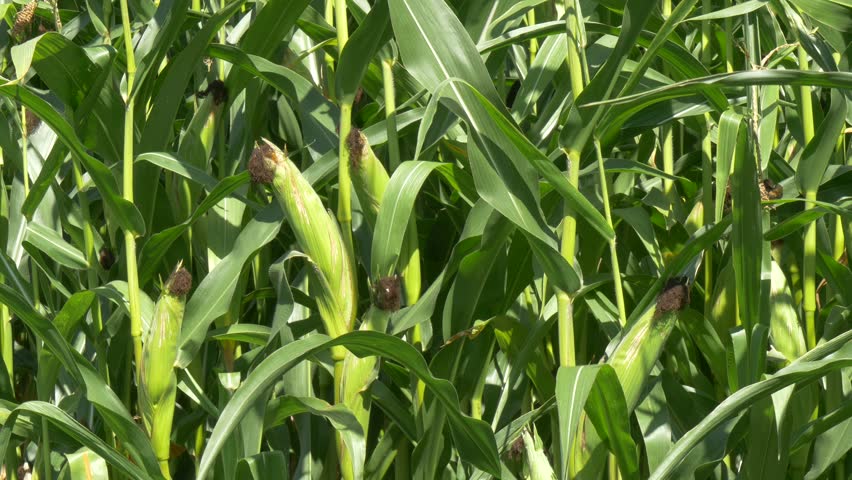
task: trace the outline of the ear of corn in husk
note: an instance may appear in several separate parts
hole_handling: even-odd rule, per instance
[[[662,292],[658,295],[656,305],[648,308],[638,320],[627,330],[607,361],[612,367],[621,385],[624,395],[628,414],[632,412],[638,404],[645,384],[667,341],[676,323],[678,312],[688,307],[690,301],[689,288],[684,279],[672,278],[667,283]],[[579,475],[582,470],[596,471],[599,467],[596,462],[601,462],[601,441],[585,412],[580,422],[578,439],[571,447],[571,468],[572,478]]]
[[[365,135],[357,128],[353,127],[348,135],[346,144],[349,151],[351,178],[354,189],[363,210],[363,214],[370,228],[374,229],[383,196],[389,181],[389,175],[382,164],[373,152]],[[421,290],[420,257],[416,222],[411,218],[401,249],[399,259],[399,271],[403,279],[406,304],[411,305],[419,299]],[[385,272],[373,272],[374,276]]]
[[[143,347],[141,373],[141,379],[139,383],[139,395],[143,418],[152,440],[152,444],[164,475],[169,478],[168,466],[171,428],[175,404],[177,382],[174,367],[177,356],[178,344],[185,305],[185,297],[191,287],[192,279],[188,271],[179,264],[165,284],[161,295],[156,304],[152,323]]]
[[[678,312],[689,305],[689,287],[680,279],[670,279],[657,298],[656,306],[644,313],[624,335],[607,362],[612,366],[618,377],[625,395],[628,411],[632,411],[638,403],[645,382],[659,357],[668,338],[674,327]]]
[[[313,261],[315,282],[320,288],[311,289],[327,332],[332,338],[353,330],[354,325],[357,295],[353,264],[348,254],[339,228],[333,217],[326,210],[319,197],[298,169],[279,148],[264,138],[253,152],[248,166],[253,182],[270,185],[276,198],[280,205],[301,249]],[[343,359],[343,349],[336,349],[332,355],[338,360]]]

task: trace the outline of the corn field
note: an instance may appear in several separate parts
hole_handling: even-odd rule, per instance
[[[852,479],[852,151],[852,2],[841,0],[2,0],[0,37],[0,479],[655,479]]]

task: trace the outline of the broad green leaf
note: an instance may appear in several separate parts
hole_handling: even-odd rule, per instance
[[[214,188],[210,192],[186,221],[157,233],[150,237],[144,246],[140,254],[139,280],[141,285],[145,285],[154,275],[157,270],[161,268],[161,263],[156,260],[162,258],[172,243],[182,235],[200,218],[220,201],[235,192],[249,181],[248,174],[244,172],[237,175],[225,178]]]
[[[731,239],[739,316],[749,336],[752,327],[766,320],[761,318],[759,304],[761,293],[761,285],[760,278],[763,240],[760,198],[755,158],[750,154],[746,123],[740,119],[738,128],[731,130],[732,136],[719,138],[720,144],[727,142],[731,144],[725,148],[733,154],[733,171],[731,179],[732,223]]]
[[[493,434],[486,424],[463,415],[460,410],[455,390],[449,382],[432,376],[424,360],[414,348],[401,340],[381,333],[366,331],[356,331],[331,340],[320,333],[298,340],[283,347],[265,359],[243,383],[226,406],[210,437],[199,467],[198,479],[204,479],[209,472],[214,459],[222,448],[226,439],[237,425],[246,408],[267,392],[282,374],[311,354],[340,344],[359,356],[377,355],[404,365],[429,388],[446,411],[456,447],[463,459],[495,475],[499,474],[499,461]]]
[[[277,450],[273,451],[263,452],[240,460],[236,472],[238,478],[248,480],[261,480],[271,478],[278,478],[285,480],[289,479],[289,466],[286,458],[283,452]]]
[[[264,430],[285,423],[290,417],[303,413],[307,413],[326,418],[340,434],[353,458],[352,463],[356,470],[356,477],[360,476],[359,468],[364,464],[364,453],[366,449],[366,443],[362,427],[355,415],[343,404],[331,405],[320,399],[312,397],[302,397],[284,396],[272,399],[267,405],[264,421]]]
[[[44,253],[61,265],[70,268],[84,270],[89,266],[87,261],[83,253],[63,239],[60,234],[50,228],[38,223],[28,223],[25,240]]]
[[[479,58],[473,45],[456,18],[442,1],[413,2],[409,0],[391,0],[391,19],[399,40],[402,57],[415,77],[438,94],[446,97],[448,107],[464,120],[483,140],[482,151],[492,164],[499,163],[498,151],[503,152],[515,167],[511,175],[520,175],[528,185],[533,168],[546,178],[585,219],[608,240],[614,234],[601,215],[568,181],[553,163],[543,154],[507,119],[502,100],[497,97],[491,82],[484,79],[484,64],[473,59]],[[448,39],[447,28],[452,31],[452,40]],[[501,172],[504,182],[509,172]],[[400,32],[416,32],[402,36]]]
[[[831,93],[831,104],[825,118],[817,130],[813,139],[807,144],[800,160],[796,175],[797,183],[801,193],[815,192],[818,188],[837,142],[837,139],[845,125],[847,103],[841,90],[835,88]],[[850,80],[852,80],[852,74],[849,74]]]
[[[109,460],[110,464],[131,478],[144,480],[152,477],[117,451],[80,424],[64,411],[49,403],[38,401],[31,401],[22,404],[12,411],[0,431],[0,447],[4,452],[8,447],[14,424],[18,416],[23,413],[40,416],[51,424],[83,445],[89,448],[102,457]]]
[[[307,135],[304,140],[310,149],[322,154],[337,148],[336,122],[339,116],[338,107],[329,101],[307,80],[292,70],[260,57],[248,54],[233,47],[217,44],[208,46],[208,53],[212,56],[229,62],[250,74],[260,78],[299,105],[301,121],[314,126],[310,129],[304,129]]]
[[[88,56],[85,50],[56,32],[49,32],[26,43],[12,48],[12,55],[20,80],[31,65],[51,91],[58,96],[73,113],[75,127],[86,144],[90,145],[107,158],[120,158],[122,148],[120,127],[122,122],[123,103],[118,93],[108,82],[110,64],[115,52],[109,48],[91,48]],[[90,59],[90,55],[100,55],[103,60],[100,66]]]
[[[559,433],[559,440],[561,464],[559,470],[561,479],[569,479],[569,462],[574,442],[577,441],[578,428],[581,424],[583,417],[582,413],[597,376],[602,368],[612,368],[604,365],[595,365],[593,366],[560,367],[557,373],[556,390],[556,397],[560,428]]]
[[[741,388],[725,400],[693,429],[679,439],[665,460],[656,471],[652,472],[651,480],[681,478],[685,475],[691,475],[692,471],[679,469],[690,450],[717,427],[727,420],[741,413],[746,406],[787,386],[814,380],[832,371],[852,366],[852,343],[848,343],[848,338],[837,337],[838,342],[831,342],[831,348],[815,349],[792,364],[765,380]],[[824,358],[820,354],[839,345],[846,345],[835,353]]]
[[[378,51],[380,47],[388,41],[391,34],[388,6],[386,1],[379,1],[356,30],[352,34],[341,54],[335,74],[335,86],[338,99],[354,98],[359,84],[371,61]]]
[[[271,0],[260,6],[252,23],[240,40],[239,45],[239,51],[262,58],[268,58],[275,52],[310,2],[306,0]],[[225,82],[228,89],[234,96],[244,88],[245,84],[250,78],[250,72],[232,70]]]
[[[187,303],[181,333],[177,366],[184,368],[190,363],[203,342],[208,328],[213,321],[227,311],[238,282],[241,270],[248,259],[254,252],[274,239],[281,226],[283,215],[277,203],[273,203],[257,214],[241,231],[230,253],[219,262],[214,270],[204,278]]]
[[[686,21],[698,21],[715,20],[739,16],[747,14],[757,10],[765,6],[768,2],[765,0],[749,0],[738,4],[712,12],[709,12],[686,19]]]
[[[521,120],[528,116],[535,103],[542,94],[557,72],[559,68],[565,61],[567,50],[567,38],[564,34],[549,36],[543,43],[530,67],[530,72],[524,80],[511,108],[516,119]]]
[[[103,164],[88,154],[71,127],[49,104],[34,94],[27,88],[15,83],[6,83],[0,86],[0,95],[20,102],[35,113],[44,123],[48,124],[70,150],[72,154],[83,166],[92,178],[104,201],[111,210],[116,220],[122,228],[137,234],[144,234],[145,230],[144,222],[140,213],[133,204],[121,197],[118,192],[118,187],[112,172]],[[7,81],[0,78],[3,83]]]
[[[107,464],[103,457],[97,454],[89,448],[83,448],[75,452],[66,455],[67,461],[68,474],[72,480],[80,479],[95,480],[109,480],[109,474]]]

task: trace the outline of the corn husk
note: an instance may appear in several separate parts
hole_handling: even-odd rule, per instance
[[[679,312],[689,305],[689,287],[677,279],[671,279],[659,295],[655,306],[648,308],[638,320],[627,330],[607,361],[611,365],[619,380],[624,394],[628,413],[632,412],[638,404],[645,384],[667,341],[674,328]],[[601,454],[601,439],[584,412],[581,420],[578,440],[571,445],[570,468],[571,478],[580,477],[582,471],[597,471],[603,458]]]
[[[143,347],[139,396],[143,419],[151,437],[154,450],[165,476],[169,476],[168,465],[171,428],[175,404],[177,382],[174,367],[177,356],[178,344],[184,312],[186,295],[191,287],[192,280],[190,273],[179,265],[164,286],[163,292],[156,304],[152,323]]]
[[[346,142],[349,151],[351,178],[354,190],[362,208],[362,212],[370,228],[374,229],[383,196],[389,181],[389,176],[383,165],[373,152],[365,135],[358,128],[352,128]],[[419,299],[422,286],[421,282],[420,257],[416,222],[412,219],[408,225],[406,235],[402,245],[399,259],[399,271],[403,281],[406,304],[411,305]]]
[[[623,389],[628,411],[632,411],[638,403],[645,383],[658,359],[675,324],[677,313],[689,305],[689,293],[688,286],[671,279],[658,297],[656,307],[648,309],[624,335],[607,362],[612,366]]]
[[[298,169],[278,147],[265,139],[254,151],[249,166],[253,182],[271,185],[274,194],[283,210],[300,248],[313,261],[315,282],[311,282],[311,294],[315,299],[327,332],[333,338],[353,330],[354,325],[357,295],[353,263],[349,256],[336,221],[326,210],[319,197]],[[334,352],[336,359],[342,359],[342,349]]]

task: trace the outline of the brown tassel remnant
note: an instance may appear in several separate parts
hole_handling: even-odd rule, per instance
[[[358,128],[352,127],[346,141],[346,146],[349,152],[351,168],[356,169],[360,167],[361,160],[366,146],[363,136]]]
[[[396,275],[385,277],[378,280],[373,286],[374,300],[374,304],[379,308],[383,310],[393,312],[398,311],[401,307],[401,297],[402,297],[400,276]]]
[[[277,154],[271,146],[264,142],[257,145],[252,154],[248,164],[248,168],[252,182],[262,184],[269,184],[273,181],[275,172],[273,163],[266,160],[269,159],[275,160]]]
[[[779,184],[775,184],[771,179],[765,179],[759,183],[759,188],[760,192],[761,200],[765,201],[768,200],[775,200],[781,198],[783,195],[783,187]]]
[[[27,108],[25,116],[26,129],[28,134],[35,132],[39,127],[42,123],[40,118],[30,110]]]
[[[104,270],[110,270],[115,262],[115,257],[111,250],[105,246],[100,249],[99,254],[99,263]]]
[[[181,266],[179,266],[171,275],[167,281],[165,287],[165,289],[170,295],[178,297],[185,296],[190,290],[192,286],[192,276],[186,269]]]
[[[509,448],[506,454],[509,459],[513,461],[520,461],[523,457],[525,449],[525,443],[522,435],[519,435],[512,443]]]
[[[38,2],[37,0],[33,0],[28,3],[17,13],[14,25],[11,34],[12,37],[20,37],[29,26],[31,25],[34,18]]]
[[[657,318],[667,313],[683,310],[690,304],[690,293],[686,278],[682,277],[673,277],[668,280],[663,290],[658,296],[654,318]]]
[[[197,98],[204,98],[211,94],[214,105],[218,106],[228,101],[228,93],[224,83],[218,79],[208,84],[207,88],[196,93]]]

